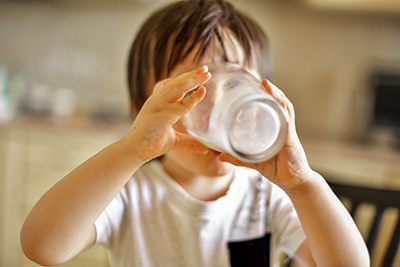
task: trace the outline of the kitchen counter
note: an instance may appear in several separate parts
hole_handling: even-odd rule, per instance
[[[111,122],[107,121],[82,119],[55,119],[51,117],[45,116],[27,116],[23,117],[19,117],[12,121],[7,123],[0,123],[0,130],[4,129],[8,129],[27,130],[31,129],[55,132],[63,132],[67,131],[78,132],[116,132],[114,133],[121,132],[122,134],[126,133],[131,125],[132,121],[119,121]]]
[[[395,149],[384,147],[361,144],[329,141],[307,140],[303,142],[311,167],[322,174],[328,179],[334,180],[337,182],[347,183],[378,188],[395,189],[400,190],[400,151]]]

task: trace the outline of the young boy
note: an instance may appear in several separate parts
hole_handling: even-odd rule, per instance
[[[369,266],[369,257],[365,245],[352,219],[320,175],[311,170],[296,133],[293,106],[281,91],[264,79],[262,86],[286,109],[290,118],[289,132],[285,145],[273,159],[255,164],[246,164],[226,154],[209,149],[187,134],[180,118],[200,102],[207,92],[202,86],[210,77],[206,64],[210,62],[223,61],[238,64],[260,78],[269,77],[270,70],[267,38],[256,23],[222,0],[193,0],[173,3],[151,16],[139,32],[132,48],[129,60],[129,81],[133,110],[138,113],[130,130],[122,139],[112,144],[82,164],[61,180],[40,199],[26,219],[21,232],[21,243],[26,256],[39,264],[54,265],[68,261],[83,250],[95,244],[104,244],[110,249],[112,266],[277,266],[277,252],[284,251],[304,266]],[[197,91],[189,96],[184,95],[197,87]]]

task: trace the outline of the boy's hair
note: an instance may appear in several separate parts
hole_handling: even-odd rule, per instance
[[[202,57],[218,44],[222,52],[222,61],[229,61],[226,51],[226,45],[232,45],[232,41],[228,36],[233,36],[245,54],[245,63],[256,68],[264,78],[270,78],[270,62],[268,41],[266,35],[257,23],[234,8],[231,4],[221,0],[189,0],[173,3],[153,14],[144,24],[137,35],[130,52],[128,64],[128,82],[133,112],[138,112],[148,97],[149,91],[158,81],[167,78],[172,69],[179,63],[195,48],[199,47],[196,59],[200,61]]]

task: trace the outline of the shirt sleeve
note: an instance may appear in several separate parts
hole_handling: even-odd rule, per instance
[[[95,222],[96,236],[96,244],[102,244],[108,246],[112,239],[113,233],[120,228],[120,227],[124,213],[125,207],[124,200],[124,190],[121,190],[101,214]]]
[[[301,225],[296,211],[290,199],[287,195],[282,189],[275,185],[270,188],[270,204],[271,220],[272,230],[275,241],[276,247],[274,256],[278,256],[279,252],[283,252],[290,256],[293,255],[306,238],[305,234]]]

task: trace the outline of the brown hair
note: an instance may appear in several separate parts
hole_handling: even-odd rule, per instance
[[[132,104],[132,109],[138,112],[148,97],[148,88],[152,88],[157,82],[167,77],[172,69],[186,57],[195,47],[199,47],[197,59],[201,59],[216,40],[222,51],[222,61],[229,61],[225,48],[226,46],[225,29],[233,35],[243,50],[248,65],[256,66],[263,78],[270,78],[270,63],[268,40],[262,29],[251,19],[237,10],[229,3],[223,0],[188,0],[174,3],[156,12],[145,22],[137,35],[130,52],[128,64],[128,82]]]

